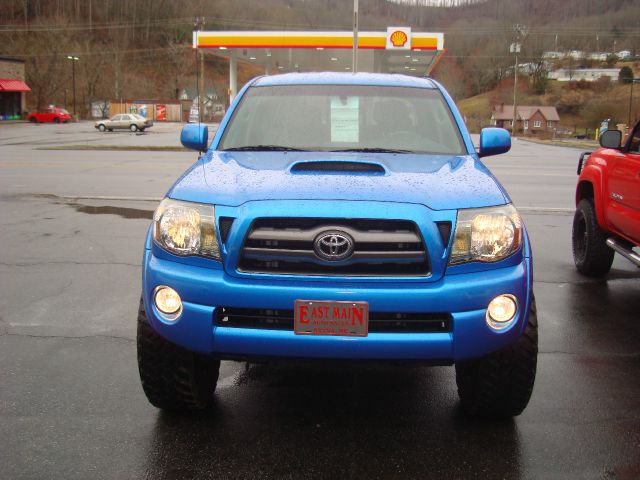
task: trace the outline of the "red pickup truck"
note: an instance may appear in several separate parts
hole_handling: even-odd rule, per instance
[[[622,133],[617,130],[608,130],[601,135],[599,140],[602,148],[581,155],[578,167],[579,178],[576,190],[576,210],[573,223],[572,241],[574,261],[578,271],[588,276],[602,276],[610,270],[615,251],[640,267],[640,254],[638,250],[640,243],[640,121],[622,144]]]

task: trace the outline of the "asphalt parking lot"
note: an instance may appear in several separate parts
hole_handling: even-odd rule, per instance
[[[508,422],[470,421],[459,412],[453,367],[275,366],[223,362],[214,410],[200,415],[165,415],[148,404],[140,386],[136,364],[135,331],[143,241],[154,206],[178,175],[197,158],[194,153],[167,151],[40,150],[68,145],[179,146],[179,125],[158,125],[141,135],[128,132],[98,133],[89,122],[65,125],[0,125],[0,464],[0,479],[358,478],[513,478],[638,479],[640,470],[640,270],[617,256],[610,274],[604,281],[581,278],[573,267],[570,238],[576,166],[579,150],[515,141],[511,153],[485,159],[522,212],[533,243],[535,288],[540,326],[538,373],[531,403],[522,415]]]

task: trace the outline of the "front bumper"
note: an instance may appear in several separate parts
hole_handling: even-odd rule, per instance
[[[143,298],[149,322],[158,333],[170,341],[191,350],[227,357],[273,357],[415,361],[424,361],[446,364],[461,360],[480,357],[509,345],[516,341],[522,333],[527,320],[531,298],[532,276],[531,259],[525,256],[519,264],[477,272],[445,275],[436,282],[369,283],[365,281],[344,283],[326,281],[302,282],[287,280],[237,278],[229,275],[221,268],[209,268],[179,263],[155,256],[152,249],[146,249],[143,267]],[[371,333],[366,337],[338,337],[297,335],[292,331],[222,327],[214,325],[215,310],[218,306],[270,309],[292,309],[296,299],[348,301],[367,301],[371,312],[449,312],[453,319],[452,332],[426,333]],[[498,294],[510,293],[518,299],[517,320],[507,329],[497,332],[489,328],[485,320],[487,304]],[[171,323],[163,320],[152,301],[153,289],[159,285],[169,285],[179,293],[183,301],[183,311],[178,321]]]

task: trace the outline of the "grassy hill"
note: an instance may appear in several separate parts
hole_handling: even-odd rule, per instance
[[[630,84],[619,85],[615,83],[608,89],[602,92],[590,90],[585,91],[571,90],[567,84],[553,82],[549,84],[548,92],[544,95],[533,95],[529,93],[518,94],[518,103],[522,105],[542,105],[557,106],[560,116],[560,123],[559,127],[576,132],[583,132],[587,129],[593,130],[598,127],[601,120],[605,118],[611,118],[614,123],[627,123],[629,112]],[[504,89],[493,89],[487,92],[461,100],[457,104],[471,131],[477,132],[482,128],[490,125],[492,106],[498,103],[494,100],[504,96]],[[631,123],[640,118],[640,84],[635,84],[634,89],[634,99],[631,114]],[[577,103],[582,102],[578,107],[566,109],[566,100],[570,95],[577,97]],[[512,104],[512,83],[510,89],[510,100],[504,104]]]

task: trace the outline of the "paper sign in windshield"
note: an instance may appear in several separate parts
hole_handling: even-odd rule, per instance
[[[351,143],[359,141],[359,97],[351,97],[341,96],[331,98],[331,142],[342,142]]]

